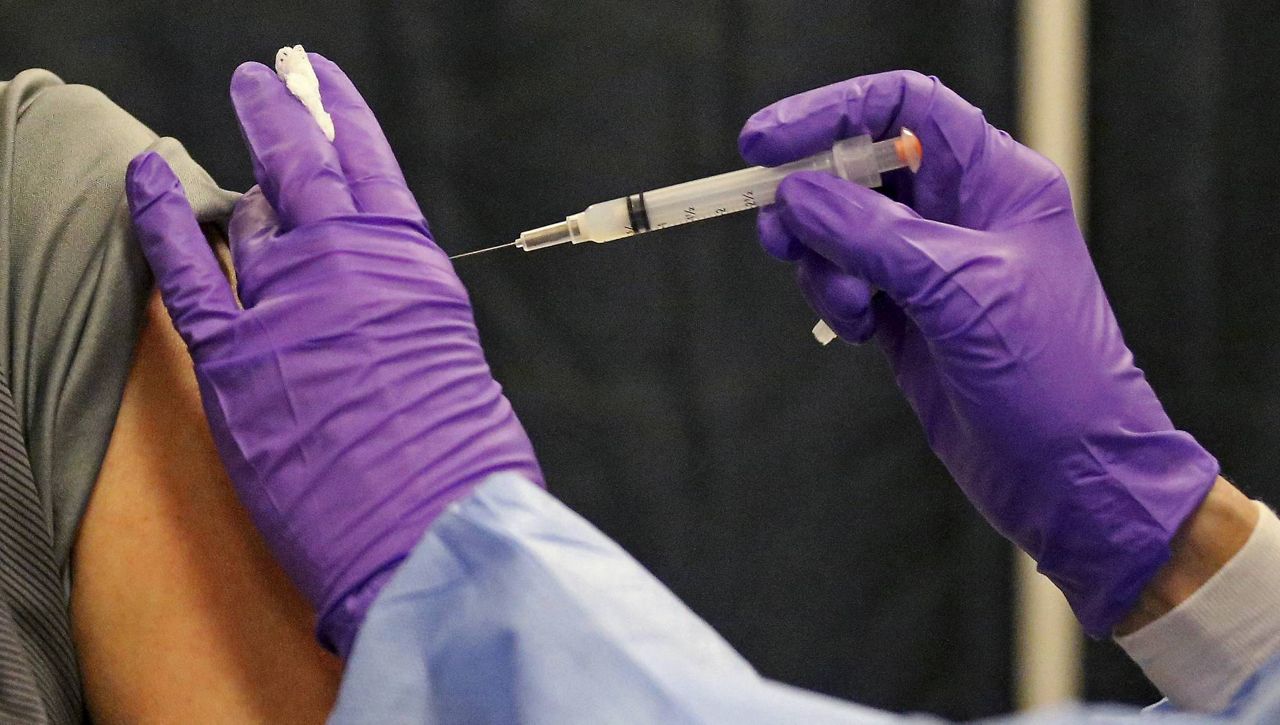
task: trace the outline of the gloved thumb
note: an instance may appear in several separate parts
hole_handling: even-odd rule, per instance
[[[778,188],[775,214],[790,237],[827,260],[842,272],[853,275],[884,291],[897,302],[907,305],[939,280],[943,272],[936,260],[936,252],[946,246],[956,246],[955,234],[968,231],[953,226],[924,219],[913,210],[874,191],[827,174],[815,172],[798,172],[787,177]]]
[[[199,345],[225,326],[225,322],[239,312],[232,291],[197,221],[179,180],[162,157],[157,152],[146,152],[134,158],[128,166],[125,189],[137,236],[143,252],[155,275],[163,300],[175,326],[195,358]]]

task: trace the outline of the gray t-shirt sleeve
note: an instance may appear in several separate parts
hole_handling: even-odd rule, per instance
[[[76,529],[107,449],[153,279],[133,236],[123,189],[124,175],[129,160],[147,148],[159,151],[176,171],[201,221],[225,220],[238,195],[220,189],[175,139],[160,138],[98,91],[85,86],[64,84],[48,71],[29,70],[0,86],[0,223],[0,347],[38,490],[44,495],[56,560],[65,570]]]

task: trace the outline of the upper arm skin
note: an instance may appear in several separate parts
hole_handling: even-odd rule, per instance
[[[314,643],[312,611],[276,564],[238,500],[218,458],[201,407],[191,361],[157,294],[152,295],[110,444],[76,540],[73,556],[72,621],[88,707],[96,722],[150,722],[322,722],[333,704],[341,674],[341,663]]]

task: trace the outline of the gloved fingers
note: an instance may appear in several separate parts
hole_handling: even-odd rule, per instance
[[[335,132],[334,145],[346,177],[348,188],[360,211],[421,220],[422,214],[413,195],[408,188],[399,165],[374,115],[361,95],[347,76],[336,64],[319,54],[308,53],[319,82],[323,104],[334,120]]]
[[[347,185],[337,151],[299,100],[292,95],[273,71],[259,63],[244,63],[235,70],[231,83],[231,97],[253,162],[255,178],[275,210],[285,230],[334,216],[355,213],[356,206]]]
[[[760,241],[766,252],[777,259],[790,262],[798,260],[806,252],[806,248],[791,236],[779,217],[774,204],[762,208],[758,213],[757,224]]]
[[[157,152],[146,152],[134,158],[129,165],[126,176],[126,194],[140,246],[154,273],[164,302],[176,328],[194,355],[198,346],[225,325],[226,321],[238,314],[235,297],[196,219],[179,181],[163,158]]]
[[[259,187],[255,185],[237,201],[228,225],[228,238],[233,264],[237,271],[240,300],[246,309],[254,307],[258,300],[258,267],[253,263],[268,247],[279,233],[279,222],[274,210]]]
[[[233,258],[238,268],[245,250],[244,241],[273,236],[279,231],[279,221],[277,215],[260,187],[255,185],[242,195],[236,203],[228,224],[228,235]]]
[[[865,281],[842,271],[825,258],[807,249],[796,264],[796,278],[803,295],[815,312],[843,339],[849,342],[861,343],[871,338],[876,328],[876,321],[871,307],[872,289]]]
[[[922,219],[911,209],[871,190],[820,172],[799,172],[789,176],[779,185],[776,205],[778,218],[791,236],[847,273],[857,276],[901,302],[912,298],[930,281],[937,269],[924,246],[941,243],[951,227]]]
[[[937,195],[954,196],[959,177],[980,157],[988,135],[997,132],[986,123],[981,112],[934,78],[911,71],[892,71],[848,80],[786,98],[759,111],[746,122],[739,136],[740,153],[748,163],[772,166],[785,163],[829,149],[836,140],[863,134],[880,139],[898,134],[904,126],[911,129],[920,139],[924,156],[913,186],[924,186]]]
[[[923,426],[926,437],[932,447],[943,445],[959,445],[953,438],[963,434],[964,428],[958,423],[944,375],[939,372],[936,358],[927,338],[921,334],[911,317],[896,303],[885,294],[879,293],[872,298],[871,306],[877,322],[875,340],[888,359],[895,375],[895,381]]]

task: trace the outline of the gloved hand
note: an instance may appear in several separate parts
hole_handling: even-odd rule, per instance
[[[795,262],[800,286],[811,306],[844,339],[858,343],[874,336],[887,354],[899,384],[924,427],[928,442],[975,505],[993,526],[1028,552],[1065,594],[1088,633],[1103,637],[1131,609],[1143,587],[1170,554],[1170,540],[1207,493],[1218,475],[1218,462],[1185,433],[1176,431],[1127,349],[1076,224],[1066,181],[1056,166],[986,123],[982,113],[932,78],[909,72],[894,72],[854,79],[785,99],[753,115],[740,134],[740,152],[750,164],[776,165],[827,149],[836,139],[863,133],[882,139],[908,127],[919,135],[924,153],[918,175],[895,178],[890,197],[824,174],[799,172],[783,181],[775,204],[761,211],[758,223],[762,243],[772,255]]]
[[[259,184],[238,202],[228,228],[242,309],[197,224],[179,183],[159,154],[143,154],[129,165],[126,189],[138,236],[172,319],[192,355],[205,410],[220,454],[242,500],[284,568],[318,610],[320,641],[345,656],[367,608],[396,567],[445,507],[497,471],[514,471],[542,483],[530,442],[485,362],[466,292],[445,254],[435,243],[374,116],[338,66],[315,54],[310,56],[337,133],[333,144],[271,70],[253,62],[235,70],[230,91]]]

